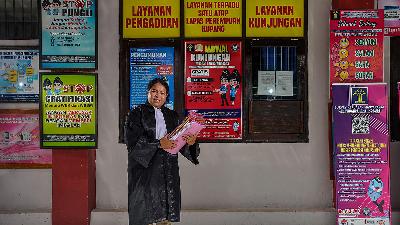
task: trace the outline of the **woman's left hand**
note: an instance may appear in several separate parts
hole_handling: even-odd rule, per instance
[[[184,135],[183,138],[186,142],[188,145],[192,145],[196,142],[197,136],[199,134],[186,134],[188,135]]]

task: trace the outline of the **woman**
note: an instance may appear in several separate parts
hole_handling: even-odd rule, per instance
[[[125,124],[125,139],[128,151],[128,201],[129,225],[146,225],[154,223],[161,224],[167,224],[180,221],[180,202],[181,198],[179,170],[178,165],[178,155],[169,154],[166,150],[176,147],[175,142],[166,138],[165,135],[173,130],[179,125],[178,114],[164,106],[169,92],[168,84],[162,79],[156,78],[149,82],[147,89],[148,93],[146,104],[141,105],[133,109],[128,115]],[[200,151],[198,144],[196,142],[196,135],[188,135],[183,138],[188,143],[180,151],[180,153],[195,164],[199,164],[197,158]]]

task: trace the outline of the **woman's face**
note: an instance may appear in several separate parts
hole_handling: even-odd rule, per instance
[[[157,83],[153,85],[148,92],[148,101],[153,107],[160,108],[164,105],[165,102],[167,97],[167,93],[166,89],[162,84],[158,83]]]

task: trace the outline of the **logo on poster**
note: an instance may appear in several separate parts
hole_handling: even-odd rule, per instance
[[[191,72],[191,76],[209,76],[209,69],[192,69]]]
[[[351,92],[350,90],[351,95],[350,97],[352,106],[353,105],[367,105],[368,103],[368,87],[351,87]]]

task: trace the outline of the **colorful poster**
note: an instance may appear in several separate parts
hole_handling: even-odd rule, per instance
[[[385,36],[400,36],[400,0],[378,0],[378,8],[384,10],[384,32]]]
[[[246,37],[304,37],[304,0],[270,0],[266,1],[252,0],[246,0]]]
[[[18,167],[27,168],[43,167],[44,164],[50,166],[52,162],[52,154],[51,150],[40,149],[39,116],[38,110],[4,110],[0,110],[0,168],[20,168]]]
[[[330,30],[330,86],[334,83],[370,83],[383,81],[383,18],[383,10],[355,11],[331,11]]]
[[[185,37],[242,37],[242,0],[207,0],[203,1],[191,0],[184,0],[185,30]]]
[[[203,115],[206,121],[206,128],[202,130],[199,136],[200,140],[242,139],[242,81],[244,80],[242,72],[242,46],[240,41],[185,41],[185,109],[188,111],[192,110]]]
[[[45,0],[41,0],[41,48],[40,69],[93,69],[97,68],[97,0],[61,0],[57,1]]]
[[[169,95],[165,106],[171,109],[174,107],[174,47],[147,47],[145,48],[131,48],[130,51],[130,109],[131,109],[138,105],[146,103],[147,99],[147,86],[149,81],[157,77],[164,79],[169,84]]]
[[[171,38],[180,37],[180,1],[172,0],[165,0],[161,1],[151,0],[122,0],[122,26],[123,38]]]
[[[332,108],[333,116],[333,124],[336,183],[336,196],[337,224],[352,224],[356,225],[367,224],[390,224],[391,206],[390,201],[389,148],[388,107],[387,84],[363,84],[333,84],[332,89],[333,104]]]
[[[38,102],[39,98],[39,83],[38,79],[39,63],[39,50],[35,49],[0,49],[0,102]]]
[[[85,74],[45,73],[41,73],[40,78],[40,100],[41,148],[97,148],[97,74]]]

